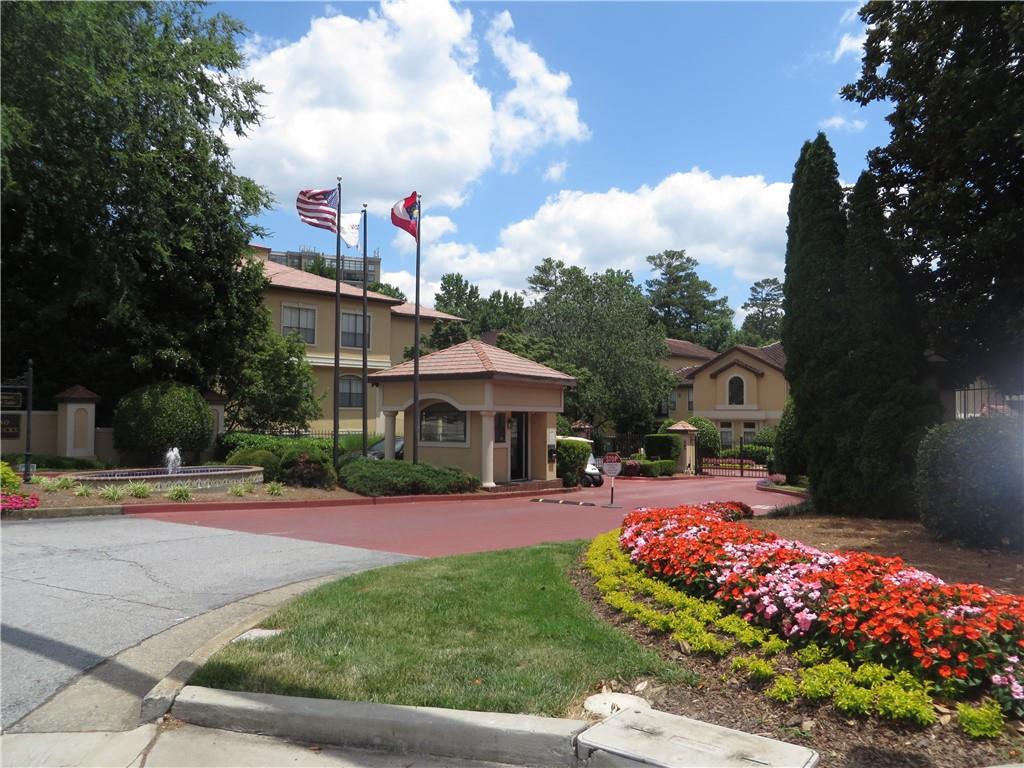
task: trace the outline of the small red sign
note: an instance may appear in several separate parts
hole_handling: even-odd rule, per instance
[[[619,454],[615,452],[610,452],[605,455],[604,459],[604,463],[621,463],[621,460]]]

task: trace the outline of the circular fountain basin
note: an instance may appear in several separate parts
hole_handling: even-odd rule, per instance
[[[258,466],[222,465],[220,466],[191,466],[181,467],[171,474],[164,467],[91,471],[70,475],[74,481],[88,487],[97,488],[110,485],[122,486],[132,482],[145,482],[155,491],[165,491],[175,487],[184,486],[196,491],[211,491],[220,490],[237,484],[250,482],[263,483],[263,468]]]

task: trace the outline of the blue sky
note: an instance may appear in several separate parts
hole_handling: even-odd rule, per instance
[[[390,224],[387,212],[394,201],[415,189],[424,196],[423,291],[428,302],[443,272],[460,271],[484,290],[521,290],[534,265],[547,255],[594,269],[629,268],[640,281],[649,277],[645,256],[667,249],[684,249],[701,263],[699,270],[738,310],[755,279],[782,275],[789,180],[802,142],[824,129],[837,153],[841,177],[851,184],[865,167],[865,153],[888,139],[884,107],[861,108],[838,98],[838,89],[857,76],[863,30],[852,3],[449,3],[445,0],[396,0],[382,3],[216,3],[211,6],[247,23],[248,72],[267,86],[262,126],[232,146],[237,169],[271,189],[279,205],[259,220],[272,233],[262,241],[281,251],[306,246],[333,253],[333,235],[299,223],[292,204],[298,188],[330,186],[342,174],[345,212],[369,202],[369,247],[381,249],[384,277],[411,294],[415,242]]]

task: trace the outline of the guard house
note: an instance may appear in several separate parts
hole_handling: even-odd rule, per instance
[[[563,411],[565,387],[575,387],[576,379],[561,372],[477,340],[471,340],[420,358],[420,398],[419,461],[440,466],[457,466],[479,477],[484,488],[519,481],[553,481],[556,477],[555,451],[556,415]],[[385,456],[393,457],[397,418],[400,413],[404,423],[404,434],[411,439],[413,412],[413,361],[406,361],[387,370],[371,373],[369,381],[381,390],[379,399],[385,416]],[[412,461],[412,445],[404,446],[404,461]]]

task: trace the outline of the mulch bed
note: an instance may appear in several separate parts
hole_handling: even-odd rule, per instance
[[[730,658],[684,654],[668,634],[648,629],[605,604],[581,561],[569,576],[596,616],[699,676],[698,685],[650,683],[640,694],[660,710],[812,748],[822,757],[820,765],[850,768],[971,768],[1024,761],[1024,723],[1010,722],[999,740],[972,740],[961,731],[953,708],[940,714],[941,723],[927,729],[876,718],[852,718],[834,709],[830,704],[778,703],[766,697],[756,686],[735,675],[730,668]],[[901,557],[946,579],[980,582],[1008,591],[1020,591],[1024,575],[1018,571],[1020,557],[937,544],[913,523],[888,521],[794,518],[747,521],[822,549],[857,548]],[[639,680],[604,681],[609,690],[633,693]],[[777,666],[786,672],[800,668],[797,660],[781,653]]]

